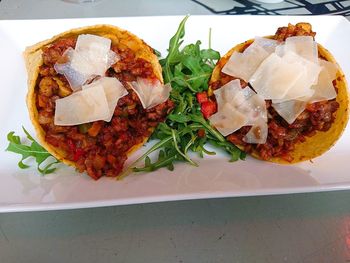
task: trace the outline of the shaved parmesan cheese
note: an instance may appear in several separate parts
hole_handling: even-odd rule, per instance
[[[58,64],[57,62],[54,66],[55,71],[60,74],[64,75],[73,91],[76,91],[80,89],[83,84],[87,81],[88,78],[89,77],[79,72],[72,67],[69,61],[71,61],[72,60],[75,53],[74,49],[70,48],[68,48],[63,55],[63,56],[67,58],[68,62],[63,64]]]
[[[54,124],[64,126],[76,125],[90,122],[107,119],[109,116],[109,109],[108,104],[103,87],[99,85],[94,87],[93,87],[76,92],[66,97],[56,100],[56,106],[55,111]]]
[[[323,74],[327,72],[327,74],[331,80],[332,80],[336,79],[336,75],[338,71],[339,70],[337,65],[334,63],[321,59],[319,59],[319,63],[322,67]]]
[[[253,125],[257,129],[261,129],[264,133],[262,122],[267,122],[267,112],[265,100],[254,92],[250,87],[241,88],[239,79],[236,79],[229,82],[219,89],[214,91],[218,107],[218,112],[210,117],[209,119],[212,125],[217,128],[222,135],[226,136],[236,131],[242,127],[248,125]],[[256,141],[256,143],[261,143],[266,136],[262,133],[263,137],[253,139],[252,136],[251,142]],[[254,134],[258,137],[257,133]]]
[[[166,101],[169,97],[171,89],[171,85],[169,83],[165,85],[161,84],[159,80],[154,81],[142,78],[138,78],[136,83],[135,81],[131,83],[131,87],[135,92],[138,96],[141,102],[144,109],[149,109],[162,103]]]
[[[324,60],[320,60],[320,64],[322,67],[322,69],[319,76],[318,81],[316,85],[312,86],[312,89],[315,91],[313,95],[308,101],[313,103],[316,102],[326,100],[330,100],[336,98],[337,94],[333,85],[333,81],[336,77],[336,73],[338,69],[336,65],[333,63]]]
[[[292,100],[288,101],[287,101],[280,103],[272,103],[272,107],[276,110],[279,115],[290,124],[292,124],[297,118],[305,109],[307,103],[302,101]]]
[[[248,120],[247,116],[243,114],[232,106],[231,104],[227,103],[225,103],[225,104],[221,106],[221,110],[209,117],[209,120],[214,127],[224,136],[228,136],[230,134],[234,132],[243,126],[247,124]]]
[[[264,60],[256,71],[250,79],[249,81],[256,92],[260,95],[265,99],[280,99],[284,98],[287,93],[299,79],[303,73],[303,69],[300,67],[300,63],[292,62],[288,62],[274,53],[272,53],[269,57]]]
[[[241,111],[246,114],[249,118],[248,126],[249,125],[254,125],[258,122],[263,121],[267,122],[267,112],[266,103],[264,99],[259,95],[254,93],[254,95],[247,99],[245,106],[241,108]],[[244,89],[248,89],[248,86],[247,88]],[[250,87],[249,90],[251,90]]]
[[[291,63],[296,63],[300,65],[301,74],[297,80],[294,84],[288,91],[284,97],[281,101],[285,101],[298,98],[305,97],[311,97],[315,91],[310,87],[314,84],[316,84],[318,79],[321,68],[318,64],[314,63],[299,56],[292,52],[287,52],[283,58],[286,62]]]
[[[274,53],[281,57],[283,57],[283,56],[285,53],[284,48],[285,50],[285,48],[284,44],[279,44],[281,45],[276,46],[275,51]]]
[[[275,48],[279,45],[279,42],[275,40],[262,37],[255,37],[254,43],[262,47],[270,54],[274,52],[275,52]]]
[[[106,38],[95,35],[89,34],[82,34],[78,36],[75,48],[76,51],[79,52],[91,51],[91,53],[96,54],[105,55],[110,49],[111,43],[111,39]]]
[[[267,120],[267,113],[266,102],[259,94],[255,94],[247,100],[245,105],[247,105],[244,112],[246,116],[248,116],[249,120],[246,125],[253,125],[249,131],[242,140],[248,143],[262,144],[266,142],[267,137],[268,133]]]
[[[256,70],[261,63],[269,54],[264,48],[257,44],[258,43],[253,42],[243,53],[234,52],[230,58],[222,69],[222,72],[229,75],[239,78],[243,79],[247,83],[251,76]]]
[[[252,127],[247,134],[243,137],[243,141],[247,143],[262,144],[266,143],[267,138],[268,134],[268,126],[266,120],[260,119],[252,126]]]
[[[242,108],[243,109],[246,103],[248,103],[250,99],[256,95],[256,93],[248,86],[243,89],[241,88],[239,92],[235,97],[233,101],[230,102],[233,106]]]
[[[251,44],[245,49],[243,53],[234,52],[228,61],[222,69],[223,73],[242,79],[247,82],[256,70],[263,60],[269,56],[275,49],[278,44],[279,43],[275,40],[259,37],[257,37],[252,44]]]
[[[120,98],[128,94],[127,90],[123,86],[116,78],[103,77],[91,83],[91,84],[82,86],[82,90],[76,92],[64,98],[56,100],[55,119],[54,121],[56,125],[76,125],[100,120],[109,121],[111,120],[116,106]]]
[[[338,71],[338,67],[334,63],[323,60],[320,60],[320,66],[322,66],[321,72],[320,73],[318,77],[317,84],[312,86],[311,88],[314,92],[312,96],[299,98],[296,100],[312,103],[320,101],[329,100],[336,98],[337,94],[333,85],[333,81],[336,77],[336,72]]]
[[[73,91],[79,90],[82,85],[86,83],[86,81],[96,76],[104,76],[107,69],[112,65],[116,63],[119,58],[114,52],[110,50],[111,43],[110,39],[101,37],[94,35],[79,35],[74,51],[72,48],[67,49],[63,55],[67,58],[68,62],[61,64],[56,63],[54,67],[57,72],[64,75],[68,81]]]
[[[94,35],[86,34],[78,37],[75,49],[76,52],[71,61],[72,68],[81,73],[85,75],[94,75],[103,76],[109,67],[116,62],[116,56],[114,52],[110,50],[111,43],[110,39]]]
[[[129,93],[128,92],[123,85],[118,79],[110,77],[103,77],[95,81],[88,85],[84,85],[82,88],[83,90],[96,87],[98,86],[102,86],[104,90],[108,105],[109,109],[109,114],[108,118],[104,119],[105,121],[110,122],[112,118],[119,99],[127,95]]]
[[[285,42],[284,47],[284,54],[291,51],[308,60],[314,63],[318,63],[318,48],[317,44],[311,36],[295,36],[291,37],[288,37]]]
[[[240,84],[240,80],[238,78],[227,83],[219,89],[215,90],[214,92],[216,99],[218,107],[218,110],[227,102],[231,103],[234,107],[237,107],[243,103],[251,94],[250,92],[255,93],[250,89],[244,93],[241,91],[243,91]]]

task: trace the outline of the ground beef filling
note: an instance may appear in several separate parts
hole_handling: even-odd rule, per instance
[[[64,76],[56,73],[53,67],[56,62],[62,60],[64,51],[70,47],[75,48],[76,38],[65,38],[57,41],[50,46],[43,49],[43,64],[40,68],[36,89],[36,104],[38,112],[38,121],[46,133],[45,138],[47,142],[60,150],[65,158],[74,162],[79,172],[87,171],[88,175],[95,179],[105,176],[115,177],[121,172],[129,150],[134,146],[143,142],[144,138],[150,136],[151,131],[159,122],[163,121],[174,106],[173,102],[169,100],[148,110],[143,109],[140,100],[134,91],[129,89],[126,83],[134,80],[138,77],[152,79],[156,78],[152,66],[148,61],[135,57],[132,50],[125,48],[121,49],[116,46],[110,48],[120,56],[120,60],[107,71],[107,76],[117,78],[128,88],[129,94],[119,100],[111,122],[100,121],[74,126],[54,126],[55,100],[69,95],[73,92]]]
[[[340,105],[334,100],[324,101],[308,104],[306,108],[291,125],[289,124],[281,117],[277,113],[271,105],[271,101],[267,99],[266,104],[268,115],[268,136],[265,144],[249,144],[244,142],[243,137],[250,131],[251,126],[245,126],[228,136],[226,139],[234,144],[243,146],[245,151],[249,153],[256,152],[262,159],[267,160],[273,157],[278,157],[290,162],[293,160],[290,154],[294,149],[295,145],[300,142],[304,142],[306,136],[312,136],[318,131],[328,131],[335,119],[335,113]],[[273,38],[279,41],[285,41],[286,38],[292,36],[315,36],[315,32],[310,29],[297,26],[290,25],[287,27],[280,27]],[[211,83],[210,87],[214,90],[219,88],[235,78],[221,72],[219,81]],[[246,87],[248,84],[241,80],[241,84],[242,88]],[[215,95],[210,98],[215,101]],[[332,82],[336,90],[335,82]]]

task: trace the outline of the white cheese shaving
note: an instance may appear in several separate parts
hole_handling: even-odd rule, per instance
[[[325,73],[329,76],[330,80],[332,80],[336,79],[336,76],[339,69],[337,65],[335,63],[331,62],[321,59],[319,59],[319,64],[322,68],[323,73]]]
[[[111,121],[112,118],[114,113],[115,108],[120,98],[125,97],[128,93],[128,92],[123,85],[118,79],[111,77],[103,77],[95,81],[88,85],[84,85],[82,88],[83,90],[96,87],[97,86],[102,86],[104,90],[106,97],[109,109],[109,114],[108,118],[104,119],[107,122]]]
[[[63,55],[68,61],[68,62],[62,64],[56,63],[54,66],[55,71],[60,74],[64,75],[73,91],[78,91],[81,87],[88,79],[89,76],[87,76],[79,72],[72,67],[70,62],[73,58],[75,53],[74,49],[70,48],[68,48]]]
[[[76,125],[105,119],[109,117],[109,109],[108,104],[103,87],[99,85],[91,88],[78,91],[66,97],[56,100],[56,106],[55,111],[54,124],[64,126]]]
[[[244,114],[250,119],[246,125],[252,125],[252,126],[248,133],[243,137],[243,141],[249,143],[262,144],[266,142],[268,132],[267,121],[267,112],[266,103],[264,99],[259,95],[254,93],[255,94],[246,101]]]
[[[266,122],[267,122],[267,114],[266,103],[264,99],[259,95],[254,93],[250,88],[246,87],[244,90],[248,89],[255,95],[253,95],[247,99],[245,103],[241,109],[249,118],[248,126],[249,125],[254,125],[262,120]]]
[[[55,125],[63,125],[61,126],[76,125],[101,120],[109,122],[112,119],[115,108],[120,98],[128,94],[127,90],[123,86],[116,78],[103,77],[87,85],[82,86],[82,90],[75,92],[64,98],[56,100],[55,116],[54,121]]]
[[[241,88],[240,81],[237,79],[227,83],[219,89],[213,91],[215,95],[218,107],[219,112],[221,108],[225,103],[225,102],[229,102],[231,104],[235,107],[238,107],[254,94],[256,94],[249,88],[244,90]]]
[[[257,36],[259,37],[255,37],[254,42],[256,44],[262,47],[270,54],[274,52],[275,52],[275,48],[279,45],[279,42],[275,40],[267,38],[261,37]]]
[[[94,75],[103,76],[108,68],[115,63],[117,58],[115,53],[110,50],[111,43],[110,39],[94,35],[86,34],[78,37],[75,49],[75,56],[73,56],[71,63],[71,67],[82,74],[90,76]]]
[[[296,63],[300,66],[301,74],[297,80],[294,84],[288,91],[280,102],[303,97],[310,97],[314,94],[314,89],[310,89],[312,85],[316,84],[319,77],[320,72],[322,68],[317,64],[305,59],[302,57],[292,52],[287,52],[283,57],[284,60],[289,63]]]
[[[311,87],[316,91],[310,99],[310,102],[316,102],[326,100],[330,100],[336,98],[337,94],[333,85],[333,81],[336,77],[336,73],[338,70],[337,66],[333,63],[324,60],[320,60],[320,64],[322,67],[322,69],[319,76],[317,84]]]
[[[302,101],[294,100],[289,100],[291,101],[287,101],[280,103],[272,103],[272,107],[276,110],[279,115],[290,124],[292,124],[297,118],[305,109],[307,103]]]
[[[141,102],[144,109],[149,109],[162,103],[166,101],[169,97],[171,89],[171,87],[170,83],[164,85],[158,80],[151,80],[143,78],[137,78],[137,79],[136,83],[135,81],[131,82],[131,87],[135,92],[138,96]]]
[[[255,42],[254,42],[242,53],[234,52],[230,58],[222,69],[223,73],[242,79],[247,82],[251,76],[256,70],[260,64],[269,54],[265,49]]]
[[[87,51],[92,53],[90,54],[99,54],[100,56],[104,56],[110,49],[111,43],[111,39],[102,37],[100,36],[89,34],[82,34],[78,36],[76,43],[75,50],[78,52],[85,52]]]
[[[243,137],[243,141],[247,143],[262,144],[266,143],[267,138],[268,134],[268,126],[266,120],[262,119],[259,119],[251,128],[247,134]]]
[[[209,118],[212,125],[217,128],[222,135],[226,136],[236,131],[242,127],[248,125],[252,125],[256,131],[252,135],[248,135],[250,143],[263,143],[264,139],[266,141],[267,128],[260,123],[267,123],[267,113],[265,100],[254,92],[249,87],[241,88],[239,79],[236,79],[229,82],[219,89],[214,91],[218,107],[218,111]],[[261,134],[256,132],[257,128],[261,130]]]
[[[64,75],[68,81],[73,91],[79,90],[86,82],[88,80],[96,76],[104,76],[106,71],[109,67],[117,62],[119,58],[116,53],[110,50],[111,43],[110,39],[94,35],[85,34],[87,35],[79,35],[75,48],[75,49],[70,48],[66,50],[64,54],[68,61],[62,64],[55,63],[54,67],[57,72]]]
[[[229,59],[222,69],[223,73],[242,79],[247,82],[256,70],[263,60],[267,58],[269,54],[273,53],[278,43],[276,40],[269,39],[261,37],[256,37],[253,43],[246,48],[243,53],[234,52]]]
[[[220,107],[222,109],[221,110],[209,117],[209,119],[211,123],[223,136],[227,136],[242,127],[246,125],[249,119],[248,120],[247,116],[242,113],[234,107],[229,103],[223,103],[225,104]]]
[[[335,64],[324,60],[320,60],[321,71],[318,75],[317,81],[317,85],[310,86],[311,80],[310,78],[308,82],[304,80],[304,86],[309,85],[311,93],[308,96],[306,93],[304,97],[300,97],[290,100],[274,100],[272,105],[281,117],[282,117],[291,125],[305,109],[307,103],[312,103],[320,101],[328,100],[336,98],[336,94],[337,95],[332,82],[336,77],[336,73],[338,69]],[[307,73],[312,75],[312,72]],[[309,72],[306,69],[305,72]],[[300,81],[300,86],[302,83]],[[302,94],[301,92],[298,94]]]
[[[291,51],[308,60],[314,63],[318,64],[318,49],[317,42],[315,42],[312,36],[294,36],[292,37],[288,37],[285,42],[284,45],[284,54],[285,54],[290,51]]]
[[[284,98],[290,88],[296,83],[303,73],[303,69],[301,68],[299,63],[293,62],[288,62],[274,53],[272,53],[269,57],[264,60],[259,67],[255,72],[249,81],[256,92],[260,95],[265,99],[280,99]]]

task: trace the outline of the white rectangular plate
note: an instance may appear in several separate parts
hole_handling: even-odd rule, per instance
[[[6,135],[10,130],[22,135],[21,126],[24,125],[33,134],[33,129],[30,123],[25,103],[26,90],[26,74],[22,58],[22,52],[25,47],[64,31],[76,27],[104,23],[115,25],[133,32],[153,47],[165,54],[170,37],[174,34],[182,17],[134,17],[126,18],[39,20],[0,21],[0,137],[0,211],[26,211],[77,208],[190,199],[274,194],[350,189],[350,134],[349,127],[334,147],[321,157],[296,165],[277,165],[248,158],[244,161],[229,163],[227,156],[221,154],[199,161],[199,167],[182,164],[177,164],[173,172],[163,169],[149,174],[133,174],[121,181],[108,178],[103,178],[96,182],[85,175],[80,175],[71,168],[61,165],[55,174],[42,177],[35,169],[21,170],[17,167],[19,156],[4,151],[7,145]],[[317,33],[316,39],[333,53],[346,75],[350,76],[350,53],[348,49],[350,41],[350,24],[344,17],[312,17],[306,16],[298,17],[276,16],[191,16],[186,25],[186,43],[202,40],[202,47],[208,47],[208,31],[212,27],[212,47],[223,54],[236,44],[257,36],[272,35],[280,26],[303,21],[310,22]]]

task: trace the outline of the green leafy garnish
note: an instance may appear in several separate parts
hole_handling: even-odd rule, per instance
[[[34,139],[28,132],[23,126],[22,129],[26,135],[27,139],[31,142],[29,146],[22,143],[20,137],[16,135],[13,131],[9,132],[6,139],[10,142],[6,150],[15,153],[20,154],[22,157],[18,164],[21,169],[25,169],[30,167],[29,165],[24,163],[23,161],[31,157],[35,158],[37,164],[37,168],[40,173],[46,175],[44,174],[49,174],[55,171],[54,164],[60,162],[57,160],[47,151],[40,145]],[[49,158],[55,160],[53,161],[44,162]]]
[[[187,45],[181,48],[185,34],[185,25],[188,15],[181,22],[177,31],[174,36],[170,39],[167,58],[159,60],[163,70],[163,76],[166,83],[170,82],[172,86],[172,90],[169,98],[175,103],[175,107],[164,123],[160,123],[152,135],[150,140],[155,139],[159,141],[131,165],[133,171],[138,172],[142,171],[147,172],[156,170],[162,167],[166,167],[170,170],[174,170],[174,162],[186,162],[197,167],[198,164],[190,158],[189,152],[196,153],[201,157],[215,154],[204,147],[209,144],[216,148],[222,149],[230,155],[230,161],[234,161],[245,158],[245,153],[240,151],[237,147],[230,143],[215,129],[204,118],[200,110],[200,106],[196,98],[196,93],[208,90],[208,82],[217,61],[220,57],[220,53],[212,49],[210,45],[208,49],[200,49],[201,42],[197,41],[196,43]],[[150,153],[158,151],[158,157],[152,164]],[[142,160],[146,160],[143,167],[133,167]],[[125,175],[130,171],[126,171],[123,175]]]

